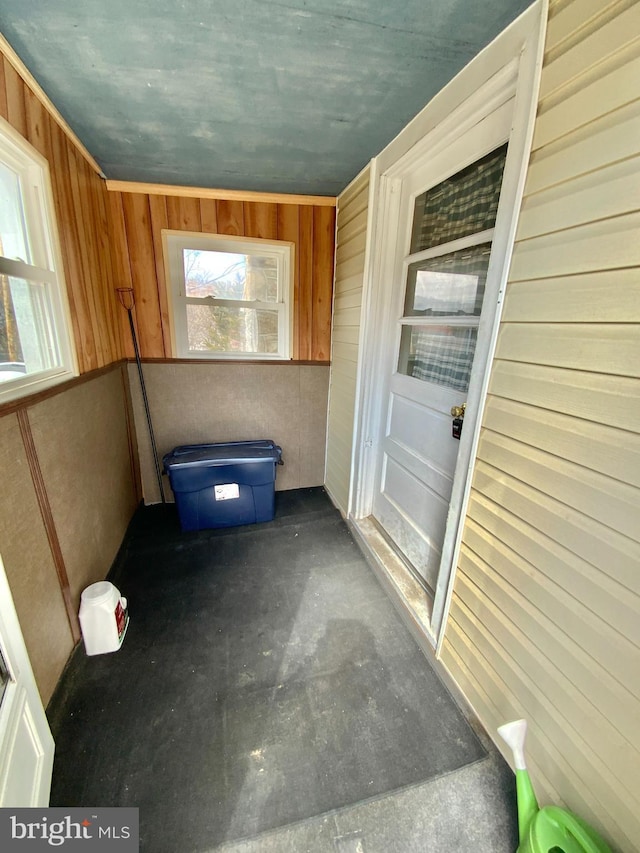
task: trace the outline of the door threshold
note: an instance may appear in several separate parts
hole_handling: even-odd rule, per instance
[[[433,606],[433,594],[422,585],[406,562],[380,530],[373,518],[355,519],[348,517],[347,522],[353,535],[369,564],[389,593],[392,601],[421,646],[432,653],[438,643],[431,629],[431,621]]]

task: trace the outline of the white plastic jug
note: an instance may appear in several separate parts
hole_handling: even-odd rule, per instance
[[[89,586],[82,592],[79,618],[87,656],[113,652],[118,650],[122,644],[129,622],[126,598],[121,597],[119,590],[111,583],[107,581],[100,581]]]

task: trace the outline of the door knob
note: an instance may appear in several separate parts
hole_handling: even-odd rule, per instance
[[[466,402],[458,406],[453,406],[451,409],[451,414],[453,419],[452,424],[452,437],[459,440],[461,436],[463,421],[466,408]]]

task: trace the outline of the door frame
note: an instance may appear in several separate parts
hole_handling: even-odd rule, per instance
[[[0,641],[11,678],[0,706],[0,807],[48,807],[54,757],[54,743],[28,655],[3,562],[0,556]],[[28,738],[37,757],[34,776],[29,777],[31,790],[29,802],[14,802],[14,792],[9,790],[11,783],[10,771],[14,766],[13,757],[16,744],[20,742],[20,736]]]
[[[538,0],[473,60],[407,127],[372,163],[369,224],[371,249],[365,263],[363,305],[354,432],[351,498],[348,515],[355,527],[371,515],[376,482],[375,471],[384,424],[384,385],[391,341],[380,342],[379,333],[394,297],[393,274],[396,256],[402,177],[435,150],[444,150],[451,139],[474,127],[480,120],[514,96],[513,121],[503,179],[500,207],[492,246],[492,263],[499,261],[491,292],[484,295],[493,302],[494,311],[478,338],[472,381],[467,399],[468,407],[459,451],[437,585],[429,624],[421,626],[439,655],[447,619],[479,436],[491,365],[495,347],[533,135],[547,18],[547,0]]]

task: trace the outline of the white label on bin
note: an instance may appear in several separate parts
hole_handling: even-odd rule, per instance
[[[223,484],[214,486],[215,500],[220,501],[239,498],[239,485],[234,483],[229,484]]]

